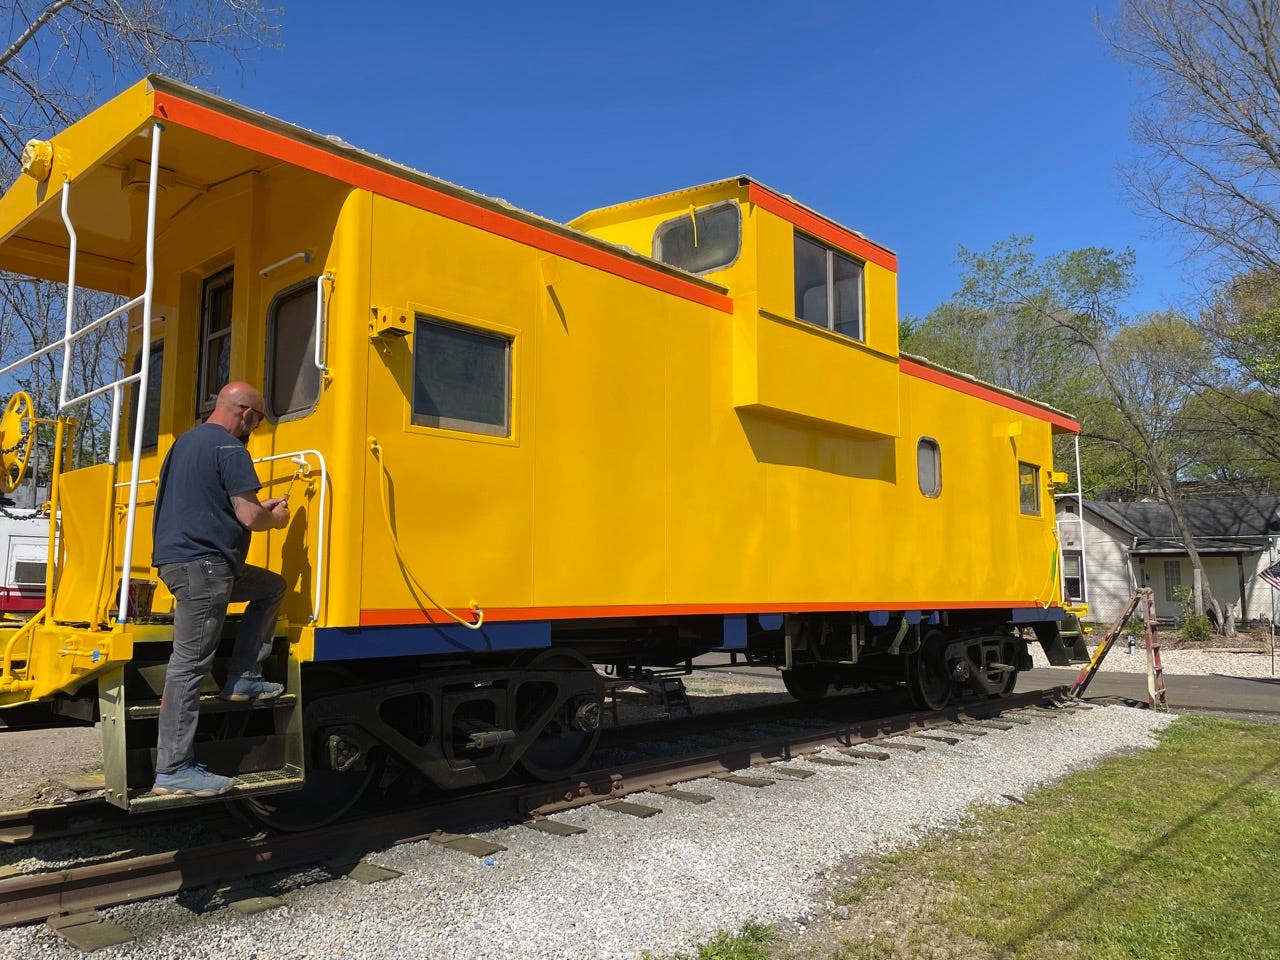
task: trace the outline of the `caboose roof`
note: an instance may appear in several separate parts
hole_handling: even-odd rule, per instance
[[[570,221],[571,226],[586,230],[605,224],[628,220],[638,213],[662,207],[677,209],[693,204],[709,202],[707,198],[731,192],[741,194],[747,201],[770,211],[804,230],[890,270],[897,272],[897,256],[891,249],[867,238],[865,234],[848,227],[745,174],[734,177],[611,205],[586,212]]]
[[[0,268],[55,280],[66,279],[67,232],[61,217],[62,184],[71,182],[69,212],[79,240],[78,283],[122,294],[145,247],[146,187],[150,166],[151,125],[162,123],[157,229],[158,234],[204,192],[226,181],[285,163],[425,210],[728,312],[732,307],[723,287],[524,210],[359,149],[338,138],[312,132],[167,78],[149,76],[52,138],[55,158],[51,175],[42,183],[21,175],[0,200]]]

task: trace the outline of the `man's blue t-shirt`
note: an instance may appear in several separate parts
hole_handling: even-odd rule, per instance
[[[255,492],[262,487],[244,444],[223,427],[209,423],[203,423],[181,435],[170,450],[160,471],[153,526],[153,566],[188,562],[202,557],[222,554],[236,569],[244,563],[251,535],[236,517],[230,495]]]

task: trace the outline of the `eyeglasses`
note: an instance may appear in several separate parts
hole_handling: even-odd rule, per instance
[[[251,411],[255,414],[258,421],[262,421],[265,417],[265,410],[260,410],[254,406],[241,403],[235,404],[242,410],[247,411]]]

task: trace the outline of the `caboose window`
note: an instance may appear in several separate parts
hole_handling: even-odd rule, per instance
[[[157,447],[159,431],[163,362],[163,341],[154,341],[151,347],[149,360],[148,383],[143,424],[142,449],[153,450]],[[127,449],[132,449],[133,427],[132,418],[137,409],[138,397],[138,382],[130,384],[130,399],[129,404],[130,420],[122,442]],[[141,351],[134,356],[131,373],[138,374],[141,368]]]
[[[941,481],[940,449],[937,441],[930,438],[924,437],[919,440],[917,450],[918,484],[921,492],[925,497],[935,498],[940,495]]]
[[[231,325],[232,312],[233,268],[228,268],[204,280],[202,292],[201,331],[198,364],[198,415],[206,415],[214,409],[218,392],[230,379]]]
[[[414,352],[413,423],[494,436],[510,436],[511,382],[511,338],[418,315],[415,322]]]
[[[798,232],[794,236],[795,309],[797,319],[831,330],[857,340],[865,339],[864,321],[863,264]]]
[[[276,296],[268,310],[267,409],[273,419],[278,420],[305,414],[315,407],[320,391],[320,373],[314,362],[316,301],[317,290],[315,278],[286,289]]]
[[[1020,461],[1018,466],[1019,472],[1019,487],[1020,509],[1021,513],[1027,515],[1040,515],[1040,491],[1039,476],[1040,470],[1038,466]]]
[[[741,215],[738,205],[731,201],[710,205],[691,214],[682,214],[659,225],[655,231],[653,243],[654,258],[693,273],[704,273],[728,266],[736,260],[740,251],[741,233]]]

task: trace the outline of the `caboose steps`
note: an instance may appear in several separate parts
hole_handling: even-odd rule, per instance
[[[215,694],[202,694],[200,698],[200,715],[249,710],[291,709],[297,702],[297,694],[285,693],[273,699],[235,702],[223,700]],[[161,700],[135,702],[128,706],[126,712],[129,719],[158,719],[161,705]]]
[[[286,692],[271,700],[225,701],[218,696],[228,661],[217,657],[201,688],[194,759],[214,773],[236,777],[238,786],[220,799],[296,790],[304,784],[300,688],[296,667],[279,653],[264,664],[266,674],[285,680]],[[166,663],[156,659],[142,659],[106,674],[100,681],[98,690],[104,753],[105,797],[109,803],[133,811],[209,801],[186,795],[155,796],[150,793],[155,778],[157,738]]]
[[[280,769],[241,774],[237,775],[237,784],[228,792],[218,796],[216,800],[233,800],[251,796],[259,796],[301,789],[304,782],[302,771],[290,764]],[[148,789],[130,790],[127,807],[130,811],[139,813],[209,802],[209,798],[199,798],[189,794],[155,795]]]

